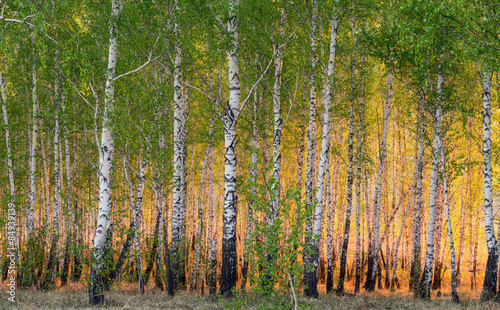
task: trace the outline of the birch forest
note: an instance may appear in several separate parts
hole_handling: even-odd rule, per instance
[[[0,5],[0,82],[2,113],[0,128],[0,291],[1,307],[51,308],[40,300],[54,298],[55,308],[102,306],[120,309],[399,309],[401,300],[415,304],[404,309],[452,309],[456,304],[491,310],[500,304],[500,270],[500,2],[488,0],[421,1],[411,0],[1,0]],[[59,304],[56,296],[77,296]]]

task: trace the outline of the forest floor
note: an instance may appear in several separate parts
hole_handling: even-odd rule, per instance
[[[257,298],[251,293],[242,294],[229,300],[218,299],[214,297],[202,296],[198,293],[184,291],[171,298],[167,294],[155,289],[147,290],[144,295],[140,295],[136,289],[121,288],[110,291],[107,295],[106,309],[215,309],[293,309],[290,305],[290,296],[274,297],[267,300]],[[461,304],[452,304],[449,294],[443,293],[441,297],[437,297],[434,291],[430,301],[414,300],[408,291],[400,291],[392,292],[385,290],[373,293],[362,293],[356,296],[346,297],[340,297],[322,292],[320,286],[320,298],[316,300],[300,297],[298,299],[299,309],[357,309],[361,310],[412,309],[423,309],[427,310],[436,309],[442,310],[455,309],[500,309],[500,305],[495,303],[477,303],[478,292],[464,290],[459,292]],[[1,292],[0,309],[21,309],[32,310],[55,309],[96,309],[88,306],[87,292],[82,286],[51,291],[18,290],[16,294],[17,304],[7,301],[8,294]]]

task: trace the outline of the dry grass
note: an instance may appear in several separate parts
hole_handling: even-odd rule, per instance
[[[182,292],[171,298],[161,291],[150,289],[142,297],[135,289],[124,288],[111,291],[107,296],[106,309],[224,309],[291,309],[289,296],[276,297],[266,300],[256,297],[250,293],[239,296],[228,301],[221,300],[213,297],[201,296],[197,293]],[[500,305],[493,303],[478,304],[477,299],[477,292],[460,292],[461,303],[457,305],[451,303],[449,295],[445,294],[438,299],[434,294],[431,301],[414,300],[407,292],[401,291],[395,292],[384,291],[380,293],[362,294],[352,297],[338,297],[331,294],[327,295],[323,293],[317,301],[301,297],[299,299],[299,309],[357,309],[361,310],[404,309],[423,309],[427,310],[434,309],[444,310],[453,309],[500,309]],[[30,290],[18,290],[17,295],[18,302],[14,305],[7,300],[7,296],[4,292],[0,301],[0,309],[21,309],[32,310],[55,309],[95,309],[88,306],[87,301],[87,294],[85,289],[79,287],[62,289],[50,292],[45,292]]]

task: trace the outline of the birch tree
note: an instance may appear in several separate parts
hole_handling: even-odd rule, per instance
[[[183,263],[183,253],[181,246],[183,239],[183,218],[185,210],[185,188],[186,184],[185,179],[185,139],[184,135],[185,113],[184,100],[182,92],[181,50],[180,43],[176,41],[175,48],[173,80],[174,86],[174,129],[173,133],[174,147],[174,160],[172,206],[171,245],[170,251],[173,273],[168,275],[174,278],[171,279],[175,290],[180,283],[183,272],[184,274]],[[175,9],[174,36],[179,39],[180,33],[180,23],[179,19],[180,11],[177,0],[175,3]]]
[[[491,143],[491,79],[492,74],[489,72],[481,72],[482,84],[482,95],[483,107],[482,111],[483,121],[483,147],[484,171],[484,207],[485,233],[488,252],[488,256],[483,286],[480,299],[482,301],[487,301],[493,298],[497,291],[498,255],[498,249],[494,231],[493,214],[492,178]]]
[[[224,205],[223,220],[222,253],[222,264],[220,294],[227,296],[232,295],[231,291],[236,284],[236,270],[237,264],[236,241],[236,215],[237,203],[236,180],[236,124],[239,113],[240,89],[238,70],[238,16],[239,0],[231,0],[229,3],[229,16],[227,24],[227,30],[229,37],[228,63],[229,101],[224,116],[224,134],[225,156],[224,183]]]
[[[439,72],[437,80],[437,97],[434,115],[435,120],[434,129],[434,137],[432,155],[432,169],[430,183],[429,214],[428,219],[426,257],[424,268],[420,285],[419,297],[430,299],[430,293],[433,271],[434,245],[435,216],[436,210],[437,191],[439,178],[439,165],[440,159],[439,142],[441,131],[441,121],[442,115],[441,100],[441,95],[443,80],[443,76]]]
[[[100,186],[99,195],[99,209],[95,234],[93,242],[92,259],[88,288],[89,300],[89,305],[97,305],[105,303],[103,288],[102,276],[103,258],[103,249],[110,221],[111,201],[112,195],[111,184],[112,161],[114,149],[114,140],[111,127],[112,123],[112,115],[114,103],[114,82],[118,52],[117,37],[118,39],[118,23],[123,7],[123,0],[112,0],[109,36],[109,43],[108,62],[106,74],[106,78],[103,122],[99,158],[99,182]]]
[[[449,201],[448,192],[448,187],[446,169],[446,161],[445,156],[444,149],[441,137],[439,137],[441,161],[443,178],[444,195],[446,219],[447,225],[448,239],[450,247],[451,265],[451,277],[452,299],[452,303],[459,303],[459,299],[457,291],[457,279],[456,264],[455,247],[453,239],[453,232],[451,220]]]
[[[380,246],[379,240],[380,226],[380,213],[382,201],[382,188],[383,174],[386,156],[386,148],[388,129],[388,123],[391,109],[392,89],[392,81],[393,77],[390,71],[387,76],[387,84],[386,96],[383,111],[383,132],[382,139],[379,150],[379,162],[375,194],[372,237],[370,250],[368,260],[368,271],[365,283],[365,291],[373,291],[375,288],[375,284],[376,274],[378,267],[379,246]]]
[[[335,292],[339,295],[343,294],[344,290],[344,284],[347,265],[347,252],[349,240],[350,224],[350,220],[352,204],[353,167],[354,131],[354,107],[356,84],[356,24],[355,5],[353,0],[352,5],[353,6],[352,13],[352,22],[351,20],[353,43],[353,51],[351,63],[351,85],[349,120],[348,151],[347,191],[347,202],[345,214],[344,234],[342,240],[342,247],[340,251],[340,271],[338,285]]]
[[[315,82],[316,52],[316,44],[317,16],[318,12],[317,5],[317,0],[312,0],[311,36],[311,65],[310,82],[309,105],[309,118],[307,142],[306,183],[305,181],[306,193],[306,209],[312,205],[313,182],[315,161],[315,140],[314,127],[316,111],[315,102]],[[307,287],[305,291],[307,296],[314,296],[318,294],[315,291],[314,277],[318,277],[310,270],[310,263],[311,263],[309,255],[305,255],[303,260],[304,272],[304,282]],[[305,244],[312,244],[309,235],[312,231],[312,220],[309,215],[306,219],[306,231]]]

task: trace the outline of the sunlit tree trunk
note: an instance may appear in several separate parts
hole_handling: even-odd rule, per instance
[[[254,91],[253,113],[252,120],[252,149],[250,175],[253,184],[252,187],[252,194],[255,195],[257,194],[256,184],[257,178],[257,158],[258,138],[257,115],[257,87]],[[246,228],[246,242],[247,244],[251,241],[251,236],[253,217],[253,199],[250,199],[248,208]],[[248,272],[249,258],[247,251],[245,250],[244,260],[242,274],[241,289],[244,290],[246,289],[247,276]]]
[[[111,200],[112,196],[111,185],[112,161],[114,149],[114,140],[111,127],[112,123],[111,115],[114,103],[114,79],[118,51],[117,44],[118,31],[117,27],[120,14],[123,8],[123,0],[113,0],[112,4],[109,44],[108,63],[106,75],[105,98],[105,102],[99,160],[99,181],[100,185],[99,198],[99,209],[91,259],[91,266],[88,290],[89,298],[89,304],[94,305],[103,304],[105,301],[103,293],[103,284],[101,272],[103,264],[103,249],[107,232],[110,222],[109,214],[111,210]]]
[[[318,298],[317,284],[318,280],[317,270],[318,271],[319,250],[318,246],[321,229],[322,218],[323,196],[325,175],[327,172],[327,162],[329,159],[330,145],[329,141],[330,131],[330,106],[333,96],[333,87],[335,68],[336,42],[337,34],[337,8],[335,5],[333,13],[333,19],[331,29],[331,33],[328,64],[327,79],[324,103],[324,113],[322,131],[320,158],[317,177],[317,187],[315,204],[313,230],[312,239],[309,244],[311,252],[310,263],[312,267],[307,274],[307,282],[308,287],[306,291],[306,295],[312,297]],[[315,64],[315,56],[314,54],[316,42],[315,34],[316,28],[315,20],[317,12],[317,4],[313,0],[313,32],[312,36],[313,58],[313,72]],[[310,101],[311,107],[315,105],[315,98],[314,77],[311,80],[311,97]],[[314,136],[310,135],[309,137],[314,141]]]
[[[0,87],[2,107],[4,125],[5,135],[7,162],[7,166],[9,182],[9,188],[10,194],[9,201],[13,206],[15,211],[16,199],[16,189],[14,179],[14,173],[12,159],[12,154],[10,142],[10,131],[7,111],[6,100],[6,94],[3,77],[0,71]],[[13,233],[14,241],[14,246],[17,252],[19,245],[18,242],[17,222],[15,219],[13,229],[8,233],[8,237],[11,237]],[[16,255],[17,265],[19,267],[19,254],[17,253]],[[6,216],[12,216],[9,211]],[[0,279],[3,279],[3,276],[0,276]],[[0,258],[0,262],[2,262],[1,257]],[[0,289],[2,288],[0,283]],[[11,207],[9,205],[9,210]]]
[[[440,150],[443,179],[444,196],[445,208],[446,220],[447,224],[448,240],[450,245],[451,265],[451,278],[452,298],[452,302],[457,303],[459,302],[459,299],[457,291],[457,279],[455,259],[455,248],[453,239],[453,235],[448,194],[448,188],[446,170],[446,161],[443,146],[442,140],[440,137]]]
[[[135,235],[134,237],[136,253],[136,263],[139,283],[139,287],[141,294],[144,294],[144,281],[142,273],[143,266],[142,257],[141,240],[142,214],[142,203],[144,190],[145,178],[145,172],[147,165],[147,161],[145,157],[141,161],[139,176],[139,181],[137,195],[137,199],[134,206],[134,221]],[[147,158],[149,151],[149,146],[145,156]]]
[[[397,279],[397,274],[396,274],[398,263],[398,259],[399,247],[403,233],[406,223],[406,221],[408,210],[412,204],[412,196],[410,195],[409,201],[407,206],[405,209],[402,221],[401,227],[394,250],[393,262],[393,267],[390,286],[391,290],[395,289],[395,287]]]
[[[209,158],[210,149],[212,148],[213,132],[213,128],[215,120],[213,116],[210,121],[209,130],[209,140],[205,154],[204,160],[202,166],[200,185],[198,197],[198,224],[197,239],[195,253],[195,260],[191,278],[191,284],[190,289],[192,290],[196,289],[198,266],[200,260],[201,246],[202,237],[203,221],[202,199],[206,164]]]
[[[365,291],[374,291],[376,282],[375,282],[378,265],[379,248],[380,246],[379,242],[380,224],[380,215],[382,200],[381,194],[382,192],[382,188],[383,174],[386,156],[386,148],[388,128],[388,124],[391,106],[392,92],[392,74],[390,71],[387,76],[387,83],[386,98],[383,110],[383,135],[379,150],[379,162],[375,194],[373,225],[371,245],[368,260],[368,269],[367,278],[365,282]]]
[[[73,221],[74,216],[73,211],[73,202],[72,177],[71,160],[69,146],[68,136],[67,121],[65,120],[63,123],[63,133],[65,148],[66,173],[67,183],[67,200],[68,216],[66,232],[66,242],[62,275],[61,276],[61,286],[66,285],[69,272],[70,257],[72,246],[72,239],[74,234]],[[62,107],[62,111],[66,119],[67,119],[65,103],[64,95],[62,95],[61,100]]]
[[[443,76],[439,73],[437,84],[437,96],[435,112],[435,124],[434,131],[432,173],[431,171],[430,188],[429,213],[428,219],[427,240],[426,259],[424,267],[424,270],[420,284],[420,297],[429,299],[433,272],[434,244],[434,239],[435,229],[437,196],[439,173],[439,163],[440,159],[439,148],[439,140],[441,128],[441,120],[442,116],[441,107],[441,91],[443,80]]]
[[[363,76],[360,85],[360,94],[359,117],[357,149],[356,162],[357,162],[356,185],[356,240],[355,273],[355,293],[358,293],[360,289],[361,275],[361,253],[360,226],[361,216],[360,212],[361,190],[362,168],[361,166],[362,162],[362,147],[364,132],[364,73],[364,68],[365,56],[363,55],[361,59],[361,68]]]
[[[460,224],[459,239],[459,244],[457,264],[457,285],[461,285],[462,273],[462,258],[464,250],[465,240],[465,235],[466,221],[465,217],[466,209],[466,203],[468,195],[466,184],[466,179],[468,180],[470,176],[469,170],[466,167],[463,171],[462,181],[462,185],[461,202],[459,224]],[[468,163],[469,161],[469,157],[467,145],[469,138],[468,136],[469,118],[467,118],[466,132],[465,137],[465,148],[464,146],[465,162]]]
[[[306,199],[306,209],[312,206],[313,181],[315,164],[315,142],[314,127],[316,111],[315,100],[315,82],[316,53],[316,49],[317,11],[317,0],[312,0],[312,28],[310,38],[311,36],[311,70],[310,77],[309,110],[309,118],[307,144],[306,181],[305,179]],[[316,287],[312,278],[317,277],[310,271],[311,255],[304,255],[303,263],[304,271],[304,283],[307,287],[305,291],[306,296],[317,296],[317,290],[315,291]],[[312,244],[309,235],[312,231],[312,218],[308,213],[306,220],[306,232],[305,243],[308,247]]]
[[[227,26],[230,42],[230,47],[228,53],[228,78],[230,94],[228,106],[224,116],[225,165],[224,178],[224,198],[222,254],[222,268],[220,293],[225,296],[231,295],[231,290],[236,284],[237,275],[236,230],[236,221],[237,217],[236,213],[237,205],[236,178],[236,167],[237,163],[236,154],[236,124],[239,112],[239,108],[240,86],[238,72],[238,30],[237,15],[239,4],[239,0],[231,0],[229,6],[229,17]]]
[[[497,241],[494,234],[492,184],[491,140],[491,73],[487,72],[482,72],[482,83],[483,95],[482,93],[483,107],[482,111],[483,119],[483,147],[484,169],[484,209],[485,233],[488,251],[488,256],[482,292],[479,300],[486,301],[492,299],[497,292],[497,280],[498,252]]]
[[[417,134],[418,146],[418,158],[416,164],[416,180],[415,203],[413,210],[412,223],[413,230],[412,233],[412,258],[410,274],[410,289],[418,287],[420,272],[420,262],[421,242],[420,242],[422,203],[422,186],[424,158],[424,144],[426,131],[425,124],[426,119],[424,107],[425,99],[422,95],[420,106],[419,121],[419,129]],[[419,290],[415,290],[415,296],[416,298]]]
[[[38,105],[37,92],[36,57],[33,51],[32,76],[32,94],[33,108],[32,115],[33,119],[32,124],[33,127],[31,136],[32,142],[31,142],[30,159],[30,203],[26,222],[27,226],[27,239],[31,241],[31,234],[33,230],[34,226],[33,220],[36,198],[36,158],[37,142],[38,120]],[[34,33],[32,33],[32,43],[34,43]]]
[[[53,278],[56,267],[56,255],[59,232],[59,210],[61,201],[60,174],[59,158],[60,142],[59,106],[61,97],[60,88],[60,81],[59,77],[56,77],[54,92],[54,101],[55,105],[54,114],[55,119],[54,122],[54,141],[53,145],[54,151],[54,191],[53,214],[53,228],[48,265],[45,271],[44,279],[42,285],[42,287],[46,289],[51,288],[54,282]],[[57,51],[56,53],[56,59],[57,57]],[[56,65],[56,70],[58,69]]]
[[[344,290],[344,285],[347,267],[347,252],[349,240],[350,225],[351,221],[352,197],[353,173],[354,139],[355,103],[356,72],[356,28],[355,7],[353,2],[352,22],[353,50],[351,65],[351,86],[350,111],[348,145],[348,161],[347,184],[347,202],[345,212],[344,234],[342,238],[342,247],[340,251],[340,271],[338,283],[336,290],[336,294],[342,294]]]
[[[281,153],[280,149],[281,145],[281,135],[283,123],[281,115],[280,95],[281,89],[281,74],[282,70],[283,48],[281,45],[284,37],[284,31],[283,29],[286,19],[283,7],[281,10],[281,19],[279,29],[279,34],[280,40],[274,44],[273,49],[275,54],[274,59],[275,70],[274,75],[274,82],[272,95],[273,101],[274,126],[273,133],[273,162],[272,175],[273,181],[271,184],[271,197],[272,209],[269,223],[271,226],[278,215],[278,207],[280,196],[281,161]]]
[[[181,48],[179,42],[175,42],[175,49],[173,80],[174,86],[174,127],[173,132],[174,160],[172,190],[172,212],[171,241],[170,256],[174,274],[169,274],[169,277],[173,277],[171,280],[174,286],[174,291],[179,286],[184,269],[182,269],[183,263],[183,252],[181,248],[183,237],[183,224],[185,201],[185,161],[184,128],[185,120],[184,122],[185,113],[184,100],[182,92],[181,52]],[[174,34],[177,39],[180,35],[180,27],[179,20],[176,20],[174,26]],[[176,0],[175,5],[176,14],[179,14],[180,9]]]

